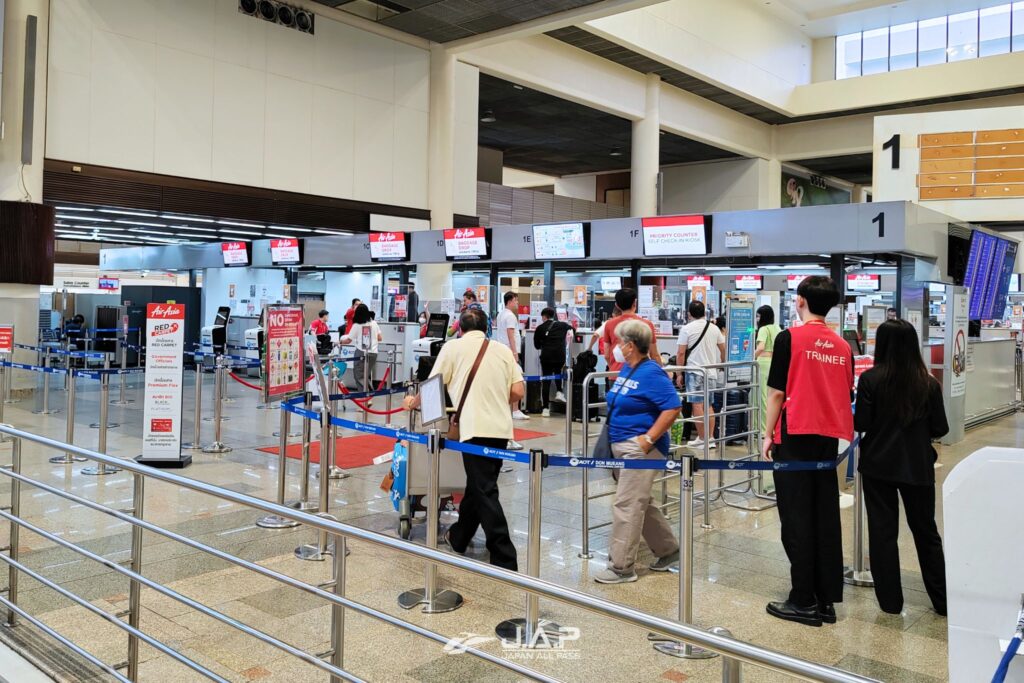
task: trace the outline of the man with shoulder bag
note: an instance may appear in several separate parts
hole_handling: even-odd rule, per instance
[[[430,376],[441,375],[456,409],[451,418],[447,440],[464,442],[488,448],[507,449],[513,437],[513,424],[508,404],[522,400],[526,392],[522,372],[507,346],[492,343],[487,339],[488,319],[482,310],[469,308],[458,319],[462,337],[446,342],[438,355]],[[459,508],[459,521],[452,525],[444,535],[445,542],[457,553],[464,553],[478,528],[483,527],[491,564],[517,571],[517,555],[499,497],[498,481],[502,460],[463,453],[463,462],[467,478],[465,494]],[[419,408],[419,396],[405,398],[405,409]]]
[[[706,309],[703,302],[695,300],[690,302],[688,310],[691,321],[680,329],[678,342],[677,363],[682,366],[705,367],[723,363],[725,356],[725,339],[720,329],[706,318]],[[693,418],[701,418],[708,410],[708,424],[711,436],[715,434],[715,424],[714,409],[711,405],[704,406],[704,396],[705,386],[710,395],[717,387],[718,370],[711,370],[707,374],[696,372],[685,372],[685,400],[692,405]],[[706,436],[704,432],[703,420],[697,420],[696,427],[698,438],[685,444],[690,448],[703,449]],[[713,440],[708,448],[715,448],[716,444]]]

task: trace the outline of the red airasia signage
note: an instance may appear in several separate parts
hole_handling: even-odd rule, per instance
[[[291,395],[303,391],[305,384],[303,375],[304,369],[303,340],[304,323],[302,306],[277,305],[267,306],[265,320],[266,326],[264,360],[264,390],[266,399]]]
[[[7,354],[12,354],[14,350],[14,327],[11,325],[0,325],[0,353]]]

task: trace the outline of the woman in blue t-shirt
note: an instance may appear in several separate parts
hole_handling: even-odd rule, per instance
[[[624,459],[665,458],[669,451],[669,431],[680,413],[681,403],[672,381],[659,364],[648,358],[653,335],[649,325],[639,319],[621,322],[615,329],[617,343],[613,351],[616,360],[625,364],[608,395],[608,438],[614,457]],[[651,488],[659,470],[624,469],[613,470],[617,483],[615,496],[608,568],[595,576],[595,581],[607,584],[636,582],[635,563],[641,535],[657,558],[649,567],[653,571],[666,571],[679,561],[679,544],[662,512],[652,503]]]

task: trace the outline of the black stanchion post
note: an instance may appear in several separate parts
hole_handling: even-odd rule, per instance
[[[539,644],[544,646],[562,635],[561,625],[539,617],[539,595],[529,592],[526,599],[526,617],[506,620],[497,625],[495,632],[502,641],[524,647],[533,647]],[[527,555],[527,576],[540,579],[542,486],[545,457],[543,450],[530,450],[528,546]]]
[[[437,565],[428,561],[425,571],[425,587],[404,591],[398,598],[398,605],[404,609],[409,609],[422,604],[424,613],[441,613],[453,611],[462,606],[464,597],[452,590],[437,590]],[[428,433],[428,448],[431,458],[428,482],[428,493],[426,502],[427,514],[426,545],[432,549],[437,549],[439,528],[441,439],[439,429],[430,429]]]

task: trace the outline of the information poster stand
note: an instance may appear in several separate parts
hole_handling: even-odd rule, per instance
[[[728,299],[726,330],[728,334],[727,343],[727,362],[748,362],[754,359],[755,307],[755,298],[750,295],[731,295]],[[732,382],[740,381],[750,382],[751,367],[733,367],[728,369],[727,381]]]
[[[947,446],[964,440],[965,426],[965,401],[967,374],[969,309],[969,294],[966,288],[950,286],[947,290],[947,313],[943,360],[943,396],[949,431],[940,441]]]
[[[263,355],[263,397],[265,405],[276,399],[287,399],[302,393],[305,387],[304,376],[304,308],[299,305],[274,305],[265,306],[263,318],[265,322],[265,347]]]
[[[875,342],[879,326],[886,321],[887,310],[885,306],[863,306],[863,314],[865,322],[865,347],[866,355],[875,356]]]
[[[145,374],[143,437],[142,455],[135,458],[139,463],[159,468],[183,468],[191,464],[192,456],[181,451],[184,338],[185,306],[180,304],[152,303],[147,305],[146,336],[147,360]]]

